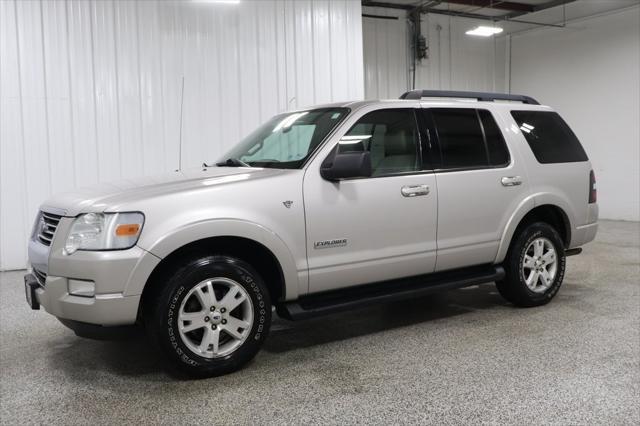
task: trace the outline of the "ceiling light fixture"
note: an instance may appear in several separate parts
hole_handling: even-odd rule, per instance
[[[487,37],[498,34],[503,32],[503,28],[498,27],[486,26],[479,26],[471,30],[469,30],[465,33],[468,35]]]
[[[197,3],[210,3],[229,4],[239,4],[240,2],[240,0],[191,0],[192,2]]]

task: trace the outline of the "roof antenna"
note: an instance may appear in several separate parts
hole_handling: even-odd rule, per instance
[[[179,131],[179,167],[177,171],[181,171],[182,167],[182,131],[183,115],[184,93],[184,74],[181,81],[181,97],[180,108]]]

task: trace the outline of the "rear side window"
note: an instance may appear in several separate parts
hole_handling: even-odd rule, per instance
[[[442,168],[448,169],[453,168],[461,168],[486,167],[488,162],[481,126],[475,109],[447,108],[436,108],[431,110],[438,137],[442,159]]]
[[[515,120],[527,141],[537,160],[541,163],[559,163],[587,161],[588,158],[578,139],[563,119],[556,112],[540,111],[511,111],[511,114]]]
[[[441,168],[446,169],[471,168],[506,166],[510,160],[509,152],[502,134],[491,113],[487,110],[483,110],[455,108],[436,108],[430,109],[438,137],[442,161]]]

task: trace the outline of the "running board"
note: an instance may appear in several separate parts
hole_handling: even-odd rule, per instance
[[[504,269],[500,266],[492,265],[485,265],[406,278],[364,285],[308,295],[294,301],[282,303],[277,306],[278,315],[286,319],[299,320],[363,307],[375,304],[384,303],[414,298],[437,292],[492,282],[503,279],[505,275]]]

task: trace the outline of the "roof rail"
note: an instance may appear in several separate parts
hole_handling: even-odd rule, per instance
[[[481,92],[459,91],[433,90],[414,90],[404,93],[399,99],[407,99],[436,98],[467,98],[476,99],[479,101],[493,101],[500,100],[521,102],[525,104],[539,105],[538,101],[531,97],[522,95],[495,93]]]

